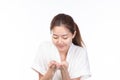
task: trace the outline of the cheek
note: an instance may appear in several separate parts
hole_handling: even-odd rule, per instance
[[[64,42],[68,45],[70,45],[72,43],[72,39],[68,39]]]
[[[56,44],[57,46],[58,42],[57,40],[52,38],[52,41],[55,46]]]

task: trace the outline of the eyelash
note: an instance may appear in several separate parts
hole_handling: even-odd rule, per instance
[[[68,39],[68,37],[63,37],[63,39]],[[55,37],[53,36],[54,39],[58,39],[58,37]]]
[[[67,39],[69,37],[63,37],[63,39]]]
[[[54,39],[58,39],[58,37],[53,37]]]

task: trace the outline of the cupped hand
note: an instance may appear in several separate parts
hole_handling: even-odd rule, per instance
[[[54,71],[58,69],[63,70],[67,70],[69,65],[68,64],[66,61],[63,61],[60,63],[53,60],[51,62],[50,60],[49,67],[50,69],[54,70]]]
[[[59,69],[63,70],[67,70],[69,65],[68,62],[64,61],[63,60],[60,64],[60,65]]]
[[[51,60],[48,66],[49,68],[50,69],[55,71],[57,69],[56,62],[56,61],[52,60],[52,62]]]

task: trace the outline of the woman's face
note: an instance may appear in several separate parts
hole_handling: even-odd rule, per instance
[[[63,25],[61,26],[55,26],[52,30],[52,40],[54,44],[57,48],[59,52],[63,52],[64,53],[65,51],[65,54],[68,50],[72,42],[73,37],[74,39],[75,32],[74,35],[65,27]]]

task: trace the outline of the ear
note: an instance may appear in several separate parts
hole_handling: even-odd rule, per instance
[[[72,38],[74,38],[76,36],[76,32],[75,30]]]

